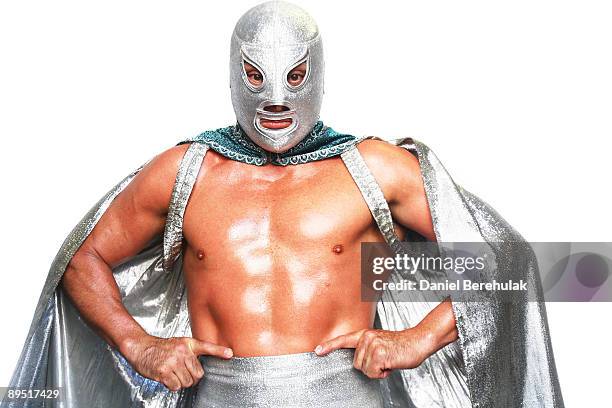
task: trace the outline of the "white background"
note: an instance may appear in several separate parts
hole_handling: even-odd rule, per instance
[[[489,202],[530,241],[612,241],[609,176],[612,99],[612,11],[605,1],[493,1],[367,2],[301,1],[301,5],[317,19],[324,38],[326,57],[326,91],[322,119],[339,131],[388,137],[412,136],[430,145],[457,181]],[[62,241],[79,219],[110,187],[149,158],[188,136],[234,123],[228,84],[229,38],[235,21],[254,1],[211,2],[56,2],[4,1],[0,4],[0,109],[2,214],[0,312],[2,326],[0,366],[0,385],[7,385],[24,340],[47,270]],[[609,344],[611,304],[556,304],[548,304],[553,346],[567,407],[599,407],[607,404],[609,371],[612,361]]]

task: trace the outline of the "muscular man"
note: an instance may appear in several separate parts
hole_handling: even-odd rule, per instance
[[[157,407],[187,406],[182,396],[191,395],[196,406],[411,406],[426,407],[501,406],[516,400],[518,406],[561,406],[543,310],[523,306],[511,311],[497,303],[456,305],[447,298],[434,302],[402,302],[392,298],[386,303],[362,301],[361,242],[386,242],[393,247],[409,235],[431,240],[475,236],[489,240],[519,239],[517,234],[480,200],[455,186],[431,153],[418,143],[416,153],[388,142],[341,134],[319,122],[323,85],[323,55],[320,35],[314,20],[300,8],[284,2],[268,2],[250,9],[236,24],[231,43],[230,84],[237,125],[202,133],[157,155],[99,203],[67,239],[45,287],[20,364],[12,384],[19,384],[30,374],[36,384],[67,383],[72,403],[95,399],[82,393],[84,388],[106,407],[125,399]],[[117,369],[116,390],[99,390],[89,368],[95,366]],[[173,260],[174,269],[166,267],[169,230],[183,247]],[[109,354],[79,325],[82,317],[110,345]],[[526,355],[539,357],[541,368],[524,368]],[[80,318],[73,318],[62,293],[67,293]],[[528,334],[538,341],[527,353],[525,344]],[[541,327],[541,331],[507,331],[518,327]],[[47,364],[46,353],[61,356],[62,360]],[[82,350],[89,345],[101,353],[90,357]],[[506,385],[501,391],[492,386],[494,378]],[[150,246],[163,234],[163,246]],[[187,312],[180,309],[185,292]],[[61,292],[53,286],[61,277]],[[527,273],[533,270],[527,255]],[[33,362],[36,352],[44,356]]]
[[[162,153],[149,163],[112,204],[72,259],[63,278],[64,286],[83,315],[145,375],[162,381],[172,389],[191,385],[201,377],[201,370],[194,358],[194,351],[201,351],[221,357],[287,354],[311,351],[324,340],[372,327],[376,303],[360,301],[360,243],[382,241],[382,237],[340,157],[282,168],[274,165],[254,166],[231,160],[213,151],[206,155],[185,213],[184,234],[186,242],[184,264],[193,340],[159,339],[148,336],[123,307],[110,268],[138,252],[154,236],[162,231],[178,164],[187,145],[179,145]],[[435,239],[416,159],[405,150],[380,141],[365,141],[358,145],[389,201],[399,231],[410,228],[431,239]],[[404,368],[417,364],[440,347],[456,339],[452,309],[444,303],[421,326],[395,335],[378,331],[376,338],[394,340],[389,346],[402,348],[406,352],[396,355],[399,361],[387,361],[379,369]],[[385,168],[383,159],[394,161],[394,168]],[[370,371],[371,377],[381,377],[383,372]],[[367,351],[376,354],[377,346]],[[365,339],[373,335],[365,330]]]
[[[452,310],[448,301],[440,305],[418,326],[401,332],[372,330],[376,303],[361,301],[360,242],[383,242],[383,238],[345,165],[338,156],[293,166],[253,165],[230,159],[213,151],[206,155],[185,211],[183,228],[186,245],[183,264],[193,338],[159,338],[148,335],[123,306],[110,268],[139,252],[154,236],[162,232],[178,167],[188,145],[183,144],[167,150],[152,160],[114,201],[72,259],[63,278],[63,286],[84,317],[144,376],[160,381],[173,390],[194,385],[205,373],[196,357],[203,353],[221,358],[282,355],[317,351],[321,356],[341,347],[357,348],[353,365],[372,378],[383,378],[391,369],[416,367],[431,354],[457,338]],[[435,239],[417,159],[406,150],[381,141],[363,141],[358,147],[387,198],[401,238],[406,227],[434,241]],[[321,85],[320,72],[307,72],[320,64],[315,53],[305,62],[286,60],[282,69],[298,62],[280,82],[296,88],[309,85],[313,94]],[[263,148],[286,151],[306,137],[315,123],[305,121],[287,137],[288,141],[252,137]],[[264,74],[249,62],[258,58],[255,52],[238,63],[248,83],[232,83],[232,88],[264,87]],[[266,100],[265,114],[281,114],[296,104],[280,93]],[[261,118],[260,126],[272,133],[291,127],[294,119]],[[283,4],[273,18],[286,18]],[[317,119],[318,106],[305,114]],[[270,88],[274,73],[266,72]],[[272,38],[281,43],[291,38]],[[261,12],[262,6],[249,13]]]
[[[163,152],[148,164],[114,201],[71,261],[63,278],[64,286],[81,312],[108,341],[116,346],[142,375],[161,381],[173,390],[194,385],[205,373],[196,358],[197,354],[208,354],[223,358],[301,353],[316,350],[323,355],[338,347],[360,347],[353,364],[372,378],[382,378],[390,369],[414,367],[438,349],[457,338],[450,303],[441,304],[417,327],[398,332],[372,330],[376,303],[360,301],[360,243],[384,241],[359,191],[339,157],[299,165],[282,167],[271,164],[255,166],[229,159],[215,152],[207,153],[184,215],[184,268],[193,338],[163,339],[148,335],[123,307],[111,268],[139,251],[154,236],[162,232],[178,165],[188,145],[183,144]],[[388,200],[399,232],[408,227],[431,239],[435,238],[416,158],[405,150],[381,141],[363,141],[359,148]],[[304,80],[305,62],[288,73],[289,81],[297,84]],[[245,67],[249,82],[258,84],[262,75],[247,62]],[[261,125],[270,129],[283,129],[289,121],[264,120]],[[272,110],[281,111],[282,105],[273,105]],[[391,160],[393,167],[384,166]]]

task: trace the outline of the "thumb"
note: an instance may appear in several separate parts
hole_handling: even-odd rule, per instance
[[[191,337],[189,344],[192,351],[195,355],[207,355],[214,356],[227,359],[232,357],[233,353],[232,349],[227,347],[218,345],[210,342],[199,340]]]

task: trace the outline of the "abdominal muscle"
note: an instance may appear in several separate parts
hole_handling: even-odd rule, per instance
[[[289,354],[311,351],[322,341],[357,330],[372,327],[375,310],[375,302],[361,302],[359,243],[348,245],[337,244],[333,246],[302,245],[298,253],[282,246],[263,248],[245,259],[236,255],[237,249],[219,248],[220,253],[203,255],[201,251],[188,246],[185,255],[185,275],[188,293],[188,303],[193,337],[233,348],[235,356],[255,356]]]
[[[193,337],[232,348],[236,356],[280,355],[312,351],[322,341],[353,331],[372,327],[376,304],[361,301],[360,257],[361,243],[383,240],[357,187],[340,159],[335,158],[293,166],[253,166],[229,160],[212,153],[205,158],[204,165],[189,200],[184,217],[184,235],[186,243],[183,264],[192,332]]]

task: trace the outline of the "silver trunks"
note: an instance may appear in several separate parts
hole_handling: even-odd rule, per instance
[[[337,407],[382,408],[383,404],[380,389],[379,380],[371,379],[353,367],[354,350],[342,349],[321,357],[313,353],[305,353],[271,356],[247,357],[235,357],[229,360],[223,360],[215,357],[205,356],[200,357],[205,373],[198,385],[196,401],[193,408],[260,407]]]

